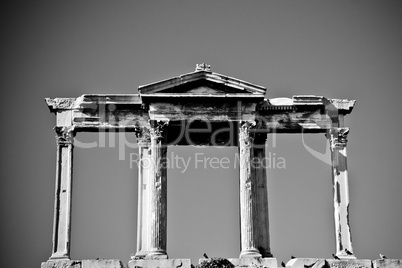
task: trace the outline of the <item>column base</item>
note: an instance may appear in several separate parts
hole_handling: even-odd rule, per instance
[[[146,268],[161,268],[159,267],[168,268],[174,268],[178,267],[183,268],[191,268],[191,260],[189,259],[157,259],[159,260],[153,259],[148,259],[144,260],[133,260],[129,261],[128,266],[128,268],[139,268],[137,267]]]
[[[240,256],[240,258],[262,258],[262,256],[260,252],[256,249],[254,248],[250,248],[252,249],[248,249],[241,251]]]
[[[166,251],[162,250],[150,250],[146,256],[145,259],[148,260],[153,260],[168,259],[168,255],[167,255]]]
[[[52,255],[49,259],[49,261],[56,260],[54,261],[61,260],[70,260],[70,259],[69,255],[67,255],[63,253],[57,253],[57,252],[53,254]]]
[[[133,260],[138,260],[145,259],[149,252],[147,251],[142,251],[142,250],[138,252],[134,254],[135,253],[131,254],[130,258]]]
[[[353,255],[355,254],[349,254],[345,252],[347,251],[344,250],[337,252],[335,255],[342,260],[353,260],[358,259]]]

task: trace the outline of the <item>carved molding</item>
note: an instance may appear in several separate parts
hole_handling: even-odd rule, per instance
[[[150,131],[149,127],[145,126],[135,126],[134,129],[135,129],[135,133],[137,140],[137,142],[141,145],[146,145],[150,143],[151,141]]]
[[[46,98],[47,105],[50,107],[51,106],[53,110],[57,110],[61,109],[65,110],[72,109],[75,103],[76,99],[74,98],[53,98],[55,99]]]
[[[196,64],[196,68],[195,71],[209,71],[210,73],[211,69],[211,65],[208,65],[204,63],[200,63],[202,64]]]
[[[328,130],[327,137],[329,139],[331,148],[332,150],[338,148],[342,148],[346,147],[347,143],[347,137],[349,133],[350,129],[347,127],[343,128],[332,128]]]
[[[169,123],[168,121],[164,121],[150,120],[149,125],[150,123],[150,137],[159,139],[166,138],[167,130],[167,128]]]
[[[339,110],[343,110],[350,111],[354,108],[356,101],[357,100],[339,99],[328,99],[329,102],[333,105]]]
[[[74,140],[75,132],[73,127],[55,127],[54,130],[56,133],[56,139],[57,145],[73,145]]]

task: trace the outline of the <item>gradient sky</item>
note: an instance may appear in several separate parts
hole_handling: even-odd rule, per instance
[[[3,267],[37,267],[51,255],[56,146],[53,131],[55,116],[49,113],[43,97],[77,97],[85,93],[137,93],[138,86],[193,71],[196,63],[207,62],[213,71],[268,87],[267,98],[284,97],[300,94],[312,94],[335,98],[357,99],[355,110],[345,120],[350,129],[348,151],[351,203],[350,217],[354,251],[358,258],[377,259],[380,252],[391,258],[402,258],[402,181],[400,173],[402,144],[400,140],[401,127],[399,115],[402,84],[402,1],[396,1],[228,1],[71,1],[3,1],[0,10],[0,51],[2,106],[0,205],[0,250]],[[130,167],[129,155],[137,150],[127,148],[124,160],[119,160],[119,150],[106,142],[105,148],[75,149],[72,233],[72,259],[81,259],[101,257],[122,259],[126,263],[136,244],[137,167]],[[290,256],[329,258],[335,250],[331,176],[330,167],[310,154],[302,144],[302,135],[277,135],[276,142],[268,141],[271,152],[286,160],[286,169],[270,169],[268,173],[271,244],[272,251],[279,262],[288,260]],[[194,165],[187,170],[171,168],[168,172],[168,253],[171,258],[192,258],[194,263],[205,252],[211,256],[239,257],[238,169],[195,169]],[[168,153],[182,157],[195,157],[195,153],[234,159],[235,148],[198,148],[169,147]],[[323,134],[304,136],[309,146],[324,154],[328,144]],[[99,141],[99,134],[77,134],[78,141]],[[120,138],[107,136],[118,144]],[[126,139],[136,140],[131,133]]]

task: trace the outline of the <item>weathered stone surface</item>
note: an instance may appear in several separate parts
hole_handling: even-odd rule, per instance
[[[249,257],[247,258],[236,258],[228,259],[236,268],[239,267],[254,267],[273,268],[277,268],[277,262],[276,258],[255,258]]]
[[[89,260],[66,260],[50,261],[44,262],[41,264],[41,268],[123,268],[125,267],[123,263],[119,260],[113,259],[91,259]]]
[[[208,95],[209,98],[214,97],[234,97],[236,96],[258,98],[263,100],[267,89],[265,87],[257,85],[235,78],[216,73],[210,71],[210,66],[206,69],[196,69],[196,71],[191,73],[185,74],[165,80],[146,85],[140,86],[138,90],[142,99],[156,96],[161,97],[169,97],[167,98],[175,97],[179,94],[182,95],[186,95],[188,91],[196,87],[206,85],[211,86],[219,90],[219,94],[211,95],[213,96]],[[209,65],[204,64],[204,67]],[[196,95],[195,97],[200,97]]]
[[[158,260],[133,260],[129,261],[128,266],[128,268],[176,268],[180,267],[181,268],[190,268],[191,266],[191,260],[189,259],[162,259]]]
[[[334,107],[340,111],[340,113],[346,114],[351,112],[356,102],[356,100],[340,99],[329,99],[329,101]]]
[[[120,260],[112,259],[99,259],[101,260],[96,259],[92,259],[90,260],[82,260],[82,268],[123,268],[125,267],[121,261]]]
[[[44,262],[41,264],[41,268],[82,268],[82,263],[81,261],[67,260],[60,260],[58,261],[50,261]]]
[[[137,227],[137,252],[132,255],[132,259],[144,259],[148,253],[149,249],[149,232],[150,234],[149,225],[150,220],[148,215],[149,207],[150,196],[149,181],[149,173],[150,165],[146,165],[145,163],[150,163],[150,142],[149,131],[147,132],[144,128],[140,133],[136,133],[138,143],[139,147],[139,157],[140,159],[138,169],[138,194]]]
[[[57,148],[56,181],[56,189],[55,198],[54,215],[53,238],[53,242],[52,255],[49,259],[56,260],[66,260],[70,259],[71,216],[72,181],[73,179],[73,154],[74,130],[69,127],[55,127],[56,135]]]
[[[194,120],[194,119],[206,121],[239,121],[254,120],[256,107],[256,103],[247,102],[241,103],[240,108],[238,102],[230,101],[211,101],[189,100],[188,101],[179,103],[153,102],[149,104],[149,118],[153,120]]]
[[[371,260],[365,259],[344,260],[328,259],[326,260],[326,261],[329,268],[370,268],[372,267],[372,263]]]
[[[256,245],[263,258],[269,258],[273,257],[271,253],[270,246],[269,221],[268,196],[267,169],[265,165],[260,164],[258,165],[253,165],[256,183],[256,196],[257,194],[256,203],[257,210],[256,231]],[[267,157],[265,147],[266,135],[263,135],[263,138],[258,142],[262,143],[255,146],[253,146],[253,158],[259,161],[257,162],[262,164],[264,160]],[[257,139],[255,139],[254,142],[255,144]]]
[[[149,250],[146,259],[167,259],[166,247],[167,241],[167,169],[166,160],[167,146],[165,145],[166,141],[166,134],[167,122],[159,121],[153,121],[150,136],[151,141],[150,145],[151,153],[151,163],[149,173],[149,191],[150,197],[149,210],[150,214],[149,223],[150,223]]]
[[[45,100],[50,110],[53,112],[56,110],[66,110],[71,109],[73,108],[76,101],[76,99],[74,98],[56,98],[52,99],[48,98],[45,98]]]
[[[286,267],[299,268],[321,268],[325,267],[325,259],[311,258],[295,258],[290,260],[286,263]]]
[[[350,204],[349,195],[349,188],[347,164],[347,152],[346,148],[347,142],[347,136],[350,128],[340,127],[338,128],[332,128],[329,130],[327,135],[330,143],[332,167],[332,173],[334,192],[334,210],[335,228],[336,250],[336,256],[344,260],[356,259],[353,253],[349,216],[349,208]]]
[[[250,133],[251,129],[255,128],[255,123],[251,122],[244,122],[239,126],[239,131],[240,175],[240,217],[241,239],[241,250],[240,257],[262,257],[257,248],[257,237],[258,233],[257,230],[259,226],[256,226],[257,216],[257,207],[256,192],[257,188],[255,174],[252,169],[251,160],[253,157],[253,150],[252,145],[254,140]]]
[[[401,268],[402,266],[402,259],[378,259],[373,261],[373,268]]]

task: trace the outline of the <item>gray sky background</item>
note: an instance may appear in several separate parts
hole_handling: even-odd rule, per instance
[[[3,266],[37,267],[50,256],[51,250],[56,147],[53,129],[56,117],[48,112],[43,97],[77,97],[85,93],[137,93],[137,86],[193,71],[196,63],[208,62],[214,71],[268,87],[267,98],[288,97],[299,94],[312,94],[335,98],[357,99],[355,110],[346,118],[346,125],[351,127],[348,146],[351,205],[350,217],[355,255],[359,258],[377,259],[380,252],[391,258],[402,258],[402,182],[400,174],[401,130],[399,114],[402,83],[402,1],[280,1],[169,1],[164,2],[112,1],[3,1],[0,10],[0,51],[2,106],[0,205],[1,210],[0,249]],[[72,258],[79,259],[102,257],[120,259],[127,262],[136,245],[136,222],[137,168],[130,166],[129,155],[137,150],[127,148],[124,160],[119,160],[118,148],[75,149],[74,160],[74,178],[72,236]],[[331,175],[330,167],[310,154],[303,146],[301,135],[277,135],[276,144],[269,140],[270,151],[286,160],[286,169],[269,169],[269,186],[271,249],[278,261],[287,261],[291,254],[302,257],[329,257],[335,251]],[[194,263],[205,252],[212,256],[239,257],[238,169],[195,168],[193,164],[187,171],[179,168],[168,170],[168,253],[171,258],[192,258]],[[167,153],[193,159],[197,153],[234,159],[235,148],[211,148],[171,147]],[[309,146],[323,153],[328,145],[323,134],[304,136]],[[99,141],[98,134],[77,134],[78,141]]]

